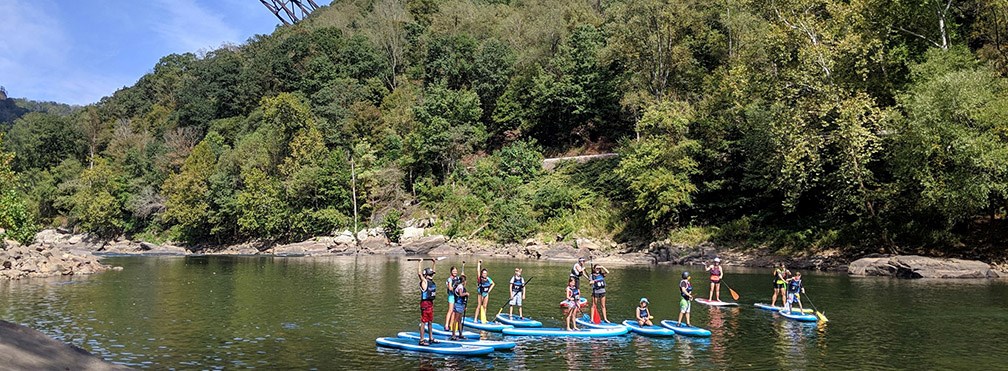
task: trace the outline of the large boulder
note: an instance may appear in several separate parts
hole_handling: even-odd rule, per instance
[[[433,235],[435,236],[430,236],[410,239],[402,242],[401,246],[404,251],[409,254],[418,254],[422,255],[429,254],[431,250],[446,243],[448,239],[444,236],[440,235]]]
[[[911,255],[904,256],[876,257],[862,258],[849,264],[847,273],[857,276],[890,276],[900,278],[996,278],[1000,276],[992,269],[989,264],[978,261],[955,259],[934,258]]]
[[[36,330],[4,321],[0,321],[0,363],[4,369],[21,370],[68,370],[72,369],[87,370],[129,370],[128,367],[111,364],[81,348],[55,340]]]

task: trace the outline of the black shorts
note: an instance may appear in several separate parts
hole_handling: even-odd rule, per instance
[[[774,282],[773,285],[774,289],[783,289],[785,286],[785,284],[782,284]]]
[[[604,298],[605,296],[605,292],[597,293],[593,292],[592,295],[592,297],[597,298]]]

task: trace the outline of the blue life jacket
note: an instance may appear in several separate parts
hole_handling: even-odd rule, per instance
[[[693,289],[690,281],[683,279],[680,283],[680,287],[684,287],[681,285],[685,284],[686,286],[686,292],[687,294],[691,294]],[[683,298],[684,299],[688,299],[687,295],[682,294],[681,290],[680,289],[680,294]]]
[[[481,282],[480,281],[477,287],[479,293],[481,294],[485,294],[489,292],[490,286],[493,284],[492,280],[488,277],[485,279],[480,278]]]
[[[449,276],[446,281],[446,291],[449,296],[454,296],[453,288],[454,288],[459,284],[460,278],[458,277]]]
[[[604,289],[606,286],[604,275],[600,274],[593,274],[592,277],[593,282],[594,280],[593,288],[596,290]]]
[[[427,279],[427,289],[423,290],[421,284],[421,301],[431,301],[435,299],[436,291],[436,285],[433,280]]]
[[[573,300],[577,300],[580,298],[580,294],[579,290],[576,286],[572,288],[568,286],[568,290],[569,288],[571,291],[571,296],[575,299]]]
[[[455,295],[455,304],[459,305],[457,304],[465,305],[467,304],[468,296],[463,296]],[[456,286],[461,288],[462,293],[466,292],[465,287],[460,285]]]
[[[518,276],[514,276],[513,279],[514,279],[513,286],[513,292],[516,293],[521,292],[523,288],[524,284],[524,280],[523,278]]]
[[[640,318],[647,319],[649,315],[649,312],[648,308],[644,308],[638,307],[638,314]]]
[[[801,280],[793,280],[789,282],[788,287],[788,292],[794,293],[798,293],[801,290],[802,286]]]

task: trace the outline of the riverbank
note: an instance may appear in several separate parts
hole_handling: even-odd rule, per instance
[[[102,255],[262,255],[282,256],[417,255],[448,256],[465,255],[555,261],[573,261],[580,257],[589,257],[594,262],[613,265],[707,265],[716,257],[720,257],[726,266],[757,267],[770,267],[780,262],[794,270],[809,270],[847,272],[856,275],[864,275],[865,269],[850,270],[851,264],[860,259],[869,258],[877,259],[891,257],[886,255],[857,256],[840,249],[830,249],[809,253],[782,255],[768,248],[724,248],[708,242],[693,245],[678,243],[667,240],[651,242],[645,245],[634,245],[584,238],[548,243],[530,238],[522,243],[503,244],[484,241],[453,238],[441,235],[428,235],[424,228],[406,228],[399,243],[390,243],[379,229],[362,230],[355,236],[348,231],[336,236],[318,237],[295,243],[250,242],[236,245],[183,247],[169,243],[159,244],[122,238],[111,240],[101,239],[85,234],[75,234],[53,229],[44,230],[37,234],[34,249],[82,252],[85,256]],[[902,260],[920,264],[927,270],[928,265],[943,264],[942,269],[950,270],[960,265],[967,269],[977,269],[977,265],[984,265],[1005,277],[1004,265],[941,259],[937,262],[920,259]],[[868,272],[873,275],[884,275],[889,272],[898,277],[913,277],[914,266],[901,263],[886,266],[887,260]],[[988,277],[996,278],[999,274],[983,273]]]
[[[100,358],[79,347],[63,343],[47,336],[41,332],[27,327],[0,320],[0,364],[0,368],[14,370],[129,370],[129,368],[107,362]]]

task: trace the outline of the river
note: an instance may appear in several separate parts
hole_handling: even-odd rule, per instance
[[[497,352],[488,358],[447,358],[376,348],[374,338],[416,329],[418,318],[416,263],[389,257],[282,258],[278,257],[193,257],[108,257],[104,262],[125,268],[92,276],[0,282],[0,318],[32,327],[56,338],[79,346],[110,361],[134,367],[193,369],[247,368],[350,369],[480,368],[529,369],[693,368],[710,369],[958,369],[977,366],[1003,368],[1008,364],[1008,282],[1004,280],[901,280],[885,278],[853,278],[843,274],[803,272],[808,296],[831,320],[824,324],[802,324],[752,307],[753,302],[770,302],[770,270],[727,267],[725,281],[741,295],[739,308],[717,309],[694,304],[693,323],[711,329],[711,339],[653,339],[632,335],[609,339],[550,339],[514,337],[519,346],[512,352]],[[698,297],[706,297],[708,283],[697,267],[657,266],[610,267],[608,301],[610,321],[631,318],[638,299],[648,297],[656,320],[676,317],[678,310],[677,282],[682,269],[692,270]],[[525,312],[551,326],[562,326],[559,307],[571,263],[488,259],[487,268],[498,285],[490,297],[492,315],[506,299],[507,281],[515,266],[524,267],[524,276],[534,278],[528,287]],[[440,286],[451,264],[461,267],[461,258],[451,258],[437,264],[437,281]],[[434,320],[444,321],[444,293],[439,291]],[[466,272],[474,276],[476,266],[474,257],[466,265]],[[723,288],[722,299],[731,298]]]

